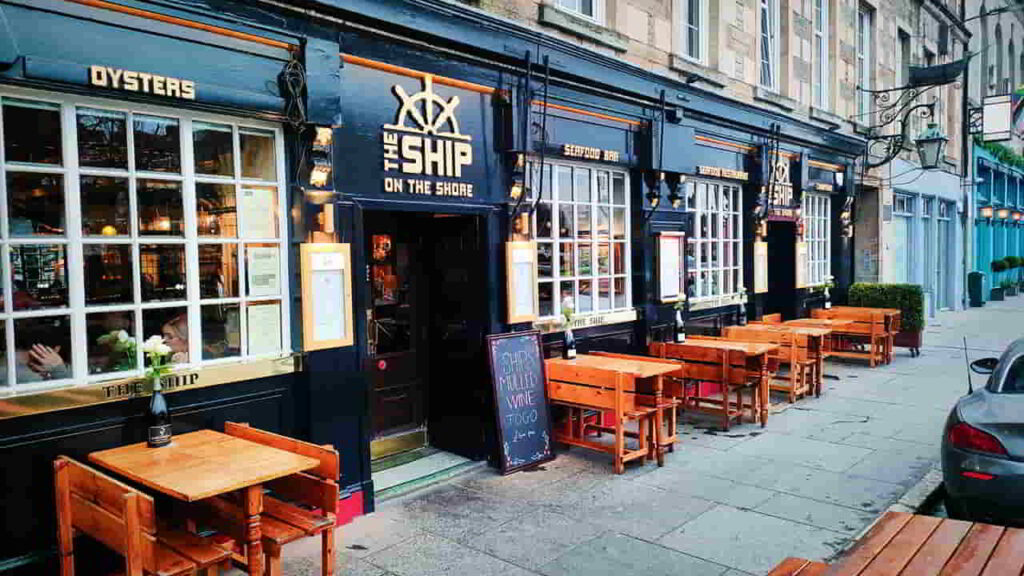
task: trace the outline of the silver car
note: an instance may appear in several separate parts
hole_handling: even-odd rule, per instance
[[[947,510],[952,517],[1009,524],[1024,524],[1024,338],[1009,345],[1000,358],[985,358],[971,363],[971,371],[990,376],[984,386],[961,398],[950,413],[945,426],[941,451]]]

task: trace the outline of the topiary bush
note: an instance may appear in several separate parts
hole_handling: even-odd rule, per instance
[[[925,325],[924,316],[924,300],[923,291],[920,285],[912,284],[894,284],[856,283],[851,286],[848,295],[848,301],[851,306],[882,308],[897,308],[901,310],[901,331],[910,332],[922,331]]]
[[[1021,258],[1014,256],[1008,256],[1003,259],[1007,265],[1008,269],[1012,269],[1019,268],[1022,263]]]
[[[1001,259],[991,261],[991,268],[992,272],[999,273],[1007,270],[1007,265],[1005,261]]]

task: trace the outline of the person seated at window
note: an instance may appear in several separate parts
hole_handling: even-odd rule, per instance
[[[170,363],[174,364],[189,363],[188,319],[186,314],[180,314],[163,324],[161,331],[165,344],[169,346],[172,351]]]
[[[61,344],[56,344],[52,334],[48,334],[41,327],[33,328],[24,325],[19,327],[15,340],[16,381],[20,383],[27,383],[72,378],[71,369],[61,354],[61,350],[66,348]]]

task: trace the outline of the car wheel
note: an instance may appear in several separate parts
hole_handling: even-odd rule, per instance
[[[971,520],[970,514],[964,501],[946,494],[944,498],[944,503],[947,514],[950,518],[960,520]]]

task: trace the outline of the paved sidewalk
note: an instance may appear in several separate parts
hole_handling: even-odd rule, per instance
[[[766,428],[748,424],[720,434],[686,423],[680,443],[659,470],[655,465],[629,466],[623,476],[614,476],[610,458],[576,448],[539,470],[503,477],[484,469],[382,505],[378,511],[338,530],[338,573],[355,576],[511,575],[590,576],[629,574],[707,576],[763,574],[788,555],[825,561],[845,549],[854,537],[936,465],[942,425],[953,402],[967,390],[961,337],[967,335],[971,360],[997,354],[1013,339],[1024,334],[1024,297],[959,313],[942,313],[928,326],[921,357],[912,359],[906,349],[897,349],[892,365],[873,369],[857,363],[827,363],[825,389],[821,398],[803,400],[772,415]],[[319,539],[286,548],[285,575],[319,575]]]

